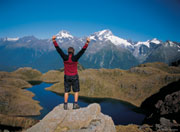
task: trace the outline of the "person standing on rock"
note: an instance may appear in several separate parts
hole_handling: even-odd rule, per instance
[[[60,55],[62,58],[64,62],[64,87],[65,91],[64,96],[64,109],[67,110],[68,108],[68,101],[69,93],[71,90],[71,85],[74,93],[74,98],[73,109],[78,109],[81,107],[78,104],[78,98],[80,89],[79,82],[79,78],[77,70],[77,66],[79,58],[81,57],[87,48],[90,41],[89,37],[88,39],[87,37],[86,42],[82,49],[75,55],[74,56],[74,51],[75,51],[73,47],[69,47],[68,50],[68,55],[66,55],[58,45],[56,41],[56,36],[53,36],[52,39],[54,45],[57,51]]]

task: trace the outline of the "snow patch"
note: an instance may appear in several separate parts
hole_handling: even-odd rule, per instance
[[[108,40],[110,40],[113,44],[118,45],[124,45],[125,47],[130,46],[131,46],[131,42],[130,44],[128,41],[113,35],[112,36],[108,36],[107,39]]]
[[[27,41],[28,43],[32,41],[30,40]]]
[[[105,34],[105,33],[110,31],[107,30],[103,30],[98,32],[99,36]]]
[[[19,40],[19,37],[15,37],[17,38],[6,38],[7,41],[15,41]]]
[[[175,44],[171,41],[169,41],[170,47],[173,47],[174,45]]]
[[[151,42],[156,44],[160,44],[161,42],[155,38],[150,41]]]
[[[161,41],[155,38],[154,39],[145,41],[144,42],[140,41],[135,44],[136,47],[142,45],[144,45],[148,47],[149,49],[150,47],[150,43],[159,44],[161,43]]]
[[[144,45],[148,47],[150,47],[150,41],[148,40],[144,42],[139,41],[137,44],[134,45],[137,46]]]
[[[90,38],[89,36],[90,40],[96,40],[95,37],[96,36],[90,36]]]

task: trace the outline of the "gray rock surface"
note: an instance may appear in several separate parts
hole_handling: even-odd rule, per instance
[[[171,122],[170,120],[163,117],[160,118],[160,123],[159,124],[155,124],[155,127],[156,131],[164,132],[168,132],[179,131],[179,129],[180,125],[176,122]]]
[[[176,91],[178,92],[175,92],[166,96],[164,100],[159,100],[155,106],[159,111],[160,114],[163,115],[174,113],[176,113],[180,112],[180,91]]]
[[[111,118],[111,117],[108,116],[101,113],[101,108],[99,104],[93,103],[95,104],[90,104],[88,107],[82,108],[75,110],[72,109],[72,104],[68,104],[69,110],[64,110],[63,108],[63,104],[58,105],[38,123],[25,131],[30,132],[114,132],[116,131],[115,126]]]

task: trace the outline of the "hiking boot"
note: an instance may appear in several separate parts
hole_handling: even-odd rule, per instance
[[[73,109],[79,109],[80,107],[77,103],[73,103]]]
[[[66,103],[64,103],[64,110],[68,110],[68,104]]]

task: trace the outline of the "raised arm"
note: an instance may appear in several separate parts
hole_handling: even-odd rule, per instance
[[[60,47],[59,48],[58,44],[55,39],[56,39],[56,36],[53,36],[52,39],[54,45],[57,51],[60,55],[64,61],[68,58],[66,54],[64,54],[64,53]]]
[[[77,54],[76,56],[75,54],[75,58],[77,62],[78,60],[83,54],[87,48],[89,43],[90,43],[90,38],[87,38],[86,41],[85,45],[83,47]]]

